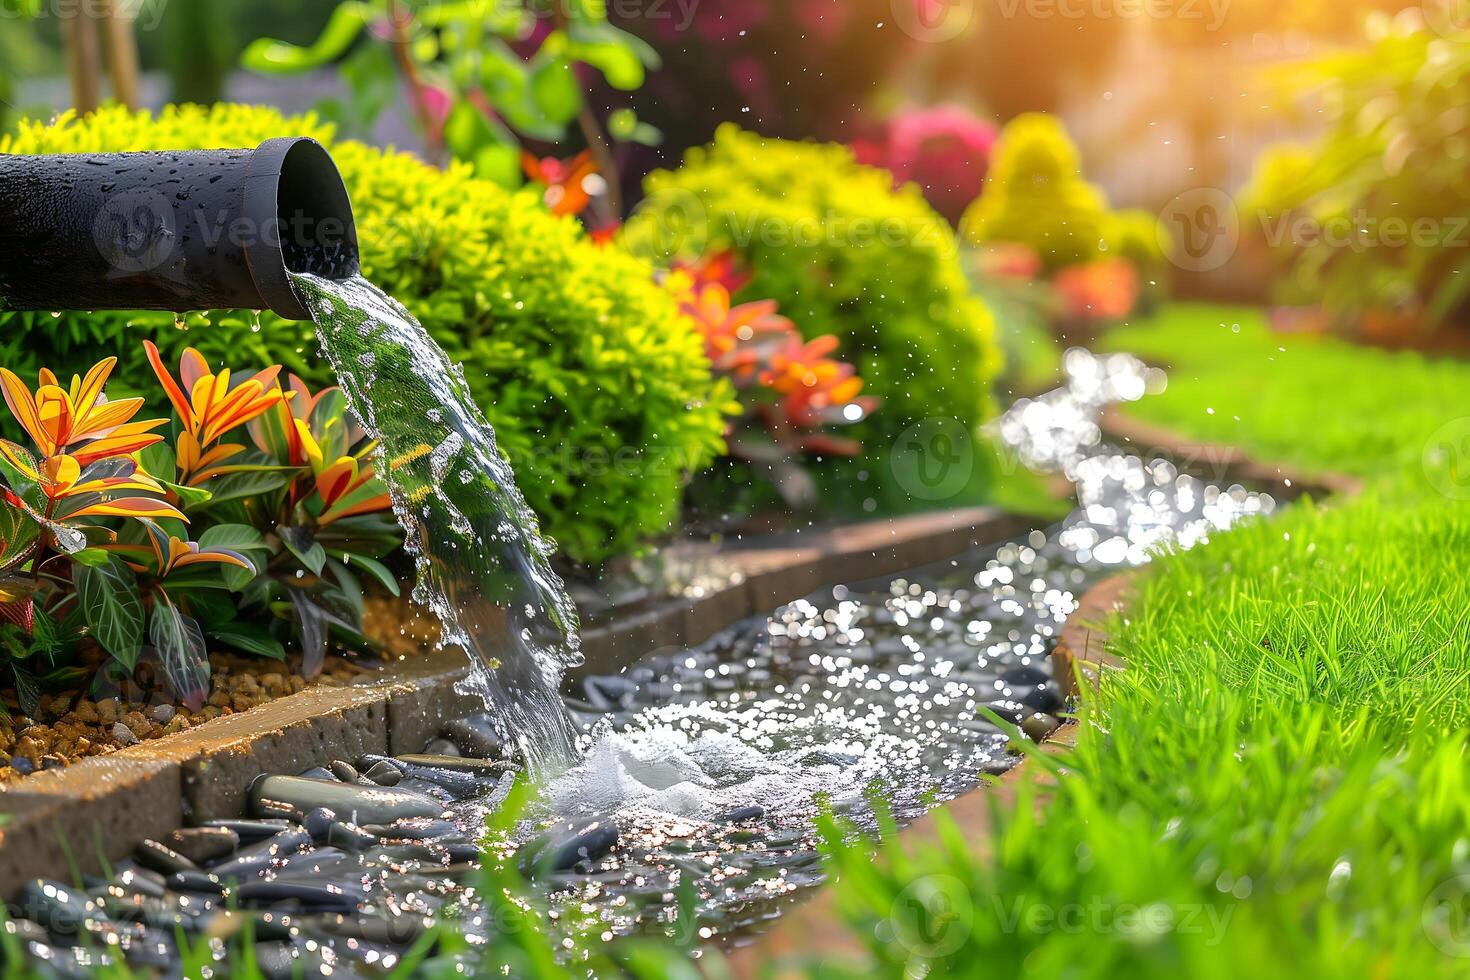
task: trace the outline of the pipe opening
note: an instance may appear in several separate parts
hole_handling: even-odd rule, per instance
[[[309,320],[309,313],[290,280],[290,273],[309,273],[337,280],[351,277],[359,272],[359,256],[355,225],[348,193],[329,152],[316,141],[306,138],[279,138],[266,141],[252,153],[242,204],[242,212],[249,222],[270,227],[273,233],[258,237],[244,248],[250,274],[264,304],[287,319]]]
[[[338,280],[356,275],[360,268],[353,213],[345,186],[329,154],[320,144],[309,140],[296,140],[283,159],[277,198],[277,217],[283,230],[282,243],[283,258],[288,271],[311,274]]]

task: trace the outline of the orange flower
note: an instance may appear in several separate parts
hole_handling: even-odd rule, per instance
[[[391,505],[391,500],[384,486],[377,480],[372,465],[350,455],[342,455],[329,462],[306,422],[298,419],[294,423],[298,439],[315,477],[317,494],[324,505],[317,523],[324,525],[351,516],[384,510]]]
[[[236,385],[231,385],[231,373],[228,369],[212,374],[203,356],[193,348],[186,348],[180,360],[180,376],[189,392],[188,397],[163,365],[158,349],[151,341],[143,341],[148,358],[186,430],[206,446],[230,431],[265,412],[286,397],[275,383],[281,367],[273,366]]]
[[[775,301],[760,301],[732,307],[729,292],[719,284],[708,284],[699,289],[688,293],[682,305],[685,312],[694,319],[705,339],[707,357],[716,368],[736,370],[750,365],[751,359],[738,356],[736,351],[743,346],[773,336],[794,334],[795,328],[791,321],[777,313],[778,305]]]
[[[1125,318],[1136,307],[1140,292],[1139,274],[1133,263],[1125,258],[1107,258],[1067,266],[1057,271],[1052,282],[1063,315],[1071,319],[1083,321],[1110,321]]]
[[[588,188],[589,179],[597,176],[598,170],[590,151],[584,151],[566,162],[552,157],[540,159],[527,152],[522,152],[522,168],[529,180],[545,185],[544,200],[554,215],[578,215],[588,207],[592,195]]]
[[[244,446],[236,444],[211,445],[227,433],[261,415],[291,396],[281,390],[277,382],[280,366],[272,366],[233,386],[229,369],[212,374],[204,357],[195,349],[187,348],[181,357],[179,376],[183,386],[176,382],[164,366],[157,347],[150,341],[144,341],[145,350],[155,373],[174,407],[184,430],[179,436],[176,455],[181,482],[197,483],[226,471],[220,464],[244,450]]]
[[[130,421],[144,405],[141,397],[108,402],[102,390],[118,360],[112,356],[98,363],[84,377],[73,376],[69,389],[62,389],[52,371],[40,370],[37,389],[34,394],[13,372],[0,367],[0,388],[13,415],[34,441],[43,458],[73,447],[81,446],[72,454],[80,465],[109,457],[127,455],[161,441],[163,437],[150,432],[168,420]]]
[[[289,378],[290,389],[273,409],[252,420],[248,427],[252,440],[258,449],[285,465],[306,466],[311,462],[298,423],[303,425],[309,435],[313,424],[319,424],[332,433],[334,446],[343,449],[360,441],[365,434],[356,424],[350,422],[345,409],[345,399],[339,387],[329,387],[313,394],[301,379],[293,375]]]
[[[230,565],[254,572],[255,568],[249,560],[237,552],[218,546],[205,546],[168,535],[155,526],[149,528],[149,545],[133,544],[121,544],[103,545],[104,550],[119,554],[128,565],[136,571],[146,573],[160,579],[165,578],[176,570],[194,565],[207,564]]]
[[[38,487],[47,501],[45,519],[56,521],[90,516],[148,518],[173,517],[187,522],[185,515],[161,498],[162,487],[150,477],[138,471],[132,459],[114,457],[83,466],[77,457],[65,454],[53,455],[37,463],[24,448],[5,440],[0,440],[0,452],[15,469]]]
[[[803,427],[816,427],[828,422],[853,422],[868,414],[876,405],[875,400],[858,398],[864,384],[852,365],[827,357],[839,347],[837,337],[828,335],[804,344],[793,336],[786,347],[771,357],[768,370],[762,374],[762,382],[784,396],[783,409],[792,424]]]
[[[707,254],[692,263],[680,261],[675,264],[674,270],[685,273],[690,277],[694,290],[699,291],[710,285],[720,285],[732,296],[748,285],[752,278],[749,273],[740,268],[740,259],[731,249]]]

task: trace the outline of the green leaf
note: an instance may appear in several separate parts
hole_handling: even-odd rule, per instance
[[[320,35],[308,48],[273,39],[261,38],[249,45],[242,56],[242,65],[250,70],[266,74],[295,74],[321,67],[335,60],[345,53],[362,30],[377,14],[372,5],[365,2],[345,2],[337,6]]]
[[[229,595],[213,591],[189,592],[185,605],[190,615],[207,625],[211,630],[223,627],[235,621],[237,610],[235,602]],[[182,592],[171,583],[170,590],[172,595],[179,596]]]
[[[163,590],[157,590],[149,626],[149,638],[160,660],[164,674],[174,694],[195,710],[202,705],[208,693],[209,664],[204,636],[196,620],[182,613]]]
[[[643,84],[645,69],[658,69],[662,62],[657,50],[642,39],[603,20],[592,21],[582,20],[572,23],[566,50],[569,55],[599,69],[613,86],[630,92]]]
[[[144,473],[161,481],[172,481],[177,475],[175,453],[166,441],[147,446],[140,454],[140,467]]]
[[[61,642],[55,621],[39,606],[34,606],[32,615],[30,652],[51,656],[59,649]]]
[[[97,567],[82,565],[75,568],[74,576],[79,602],[87,624],[98,643],[130,671],[136,666],[141,645],[145,621],[143,605],[132,570],[114,557],[105,564]]]
[[[14,568],[24,563],[30,556],[39,538],[40,526],[27,514],[19,509],[0,501],[0,569]]]
[[[640,120],[633,109],[621,108],[612,112],[608,119],[609,134],[617,141],[626,143],[631,142],[652,147],[660,146],[664,136],[658,129]]]
[[[255,565],[253,571],[230,565],[220,565],[219,570],[224,584],[233,592],[241,592],[259,575],[265,571],[270,559],[270,550],[260,531],[250,525],[240,524],[220,524],[207,529],[200,535],[199,544],[205,547],[223,547],[241,554]]]
[[[592,66],[602,72],[610,85],[624,91],[637,91],[645,82],[645,69],[637,55],[629,47],[612,42],[573,42],[567,46],[566,53],[569,57]]]
[[[211,501],[214,495],[211,491],[203,488],[181,485],[160,479],[159,481],[162,485],[171,490],[180,498],[181,508],[186,511],[193,507],[201,506]]]
[[[42,691],[34,675],[16,663],[11,664],[14,679],[17,699],[24,714],[34,716],[37,712]]]
[[[556,125],[563,126],[575,119],[582,106],[582,91],[570,61],[559,57],[542,61],[538,64],[533,63],[530,79],[530,92],[535,105],[548,121]]]
[[[108,563],[112,557],[109,552],[100,548],[86,548],[70,555],[71,560],[79,564],[91,567],[99,567]]]
[[[299,560],[303,566],[314,574],[320,575],[327,557],[325,549],[314,537],[310,529],[297,527],[277,528],[277,534],[289,552]]]
[[[228,474],[211,481],[212,505],[227,501],[255,497],[276,491],[289,485],[297,468],[283,468]]]
[[[349,552],[338,552],[337,557],[350,568],[360,568],[366,571],[395,597],[400,595],[400,585],[390,570],[382,563],[372,558]]]
[[[222,547],[238,551],[246,551],[267,547],[260,531],[255,527],[244,524],[218,524],[203,530],[198,539],[198,543],[205,547]]]
[[[258,624],[246,623],[233,623],[210,629],[208,635],[238,650],[277,660],[285,660],[286,654],[284,646],[272,636],[267,628]]]
[[[34,508],[39,505],[39,486],[18,467],[10,461],[6,454],[0,452],[0,482],[7,486],[19,497]],[[39,464],[27,450],[15,443],[8,443],[9,450],[25,462],[26,466],[35,471]]]

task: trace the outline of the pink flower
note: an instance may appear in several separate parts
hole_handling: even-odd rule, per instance
[[[931,204],[952,221],[957,221],[969,204],[981,193],[997,131],[991,123],[960,107],[945,106],[907,111],[890,120],[879,138],[855,142],[853,147],[861,162],[890,169],[898,184],[913,182],[920,185]]]

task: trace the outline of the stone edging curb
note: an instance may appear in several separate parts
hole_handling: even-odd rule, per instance
[[[60,769],[38,773],[0,791],[0,899],[11,896],[32,877],[72,878],[72,869],[91,874],[133,850],[141,840],[160,838],[183,824],[243,814],[249,784],[259,773],[302,770],[340,758],[419,751],[447,720],[483,710],[479,700],[454,691],[469,670],[460,651],[427,652],[363,686],[313,688],[179,733]],[[991,508],[971,508],[848,526],[802,535],[794,546],[744,548],[726,556],[740,574],[729,587],[699,599],[671,599],[584,632],[588,671],[614,671],[660,646],[697,644],[738,621],[838,582],[888,574],[962,552],[973,545],[1026,532],[1029,521]]]

